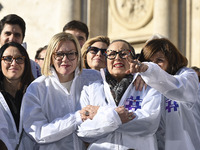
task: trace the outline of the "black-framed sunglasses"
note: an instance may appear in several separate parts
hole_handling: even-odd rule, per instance
[[[64,57],[65,56],[66,56],[68,60],[72,61],[76,59],[78,54],[78,52],[70,52],[66,53],[62,52],[54,52],[56,53],[52,53],[54,54],[54,58],[58,61],[61,61]]]
[[[131,54],[131,50],[122,50],[118,52],[114,50],[107,50],[106,53],[106,57],[111,60],[115,59],[117,55],[118,53],[120,57],[120,58],[125,59]]]
[[[15,57],[11,56],[2,56],[1,60],[5,60],[3,61],[7,64],[11,64],[13,61],[14,59],[16,63],[19,64],[23,64],[25,60],[25,56],[19,56]]]
[[[91,54],[95,54],[96,55],[100,50],[101,52],[102,53],[100,54],[105,55],[105,53],[107,49],[101,49],[96,47],[90,46],[89,46],[86,52],[86,53],[90,52]]]
[[[44,58],[37,58],[35,59],[40,60],[44,61]]]

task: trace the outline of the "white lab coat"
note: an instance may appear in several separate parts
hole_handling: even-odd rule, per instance
[[[140,73],[145,82],[152,87],[156,89],[160,92],[165,96],[165,101],[163,102],[161,123],[158,132],[159,139],[157,140],[161,142],[166,144],[164,145],[159,145],[160,149],[171,150],[200,150],[199,128],[200,129],[199,123],[200,125],[200,115],[199,111],[200,111],[198,96],[198,79],[196,73],[192,69],[188,68],[183,68],[178,71],[174,76],[167,73],[163,70],[156,64],[150,62],[146,63],[149,67],[146,72]]]
[[[138,99],[138,108],[135,112],[136,118],[123,125],[117,113],[114,109],[117,107],[110,91],[109,85],[107,83],[105,79],[104,71],[101,70],[102,76],[105,81],[100,81],[92,83],[88,86],[84,86],[81,96],[80,102],[82,107],[87,105],[91,105],[100,106],[98,111],[93,120],[88,119],[81,124],[78,129],[77,134],[85,141],[91,143],[88,149],[91,150],[126,150],[130,148],[134,148],[136,150],[157,150],[157,145],[155,135],[157,129],[160,121],[160,105],[162,96],[159,92],[148,86],[146,90],[144,89],[141,91],[136,91],[132,82],[125,92],[120,101],[119,106],[124,105],[126,99],[129,98]]]
[[[1,121],[0,128],[0,139],[4,142],[8,149],[9,150],[14,150],[19,142],[20,135],[21,133],[21,129],[18,133],[15,123],[15,122],[10,109],[5,99],[4,100],[4,96],[0,93],[0,123]],[[41,75],[40,70],[40,69],[39,65],[32,60],[30,60],[32,72],[35,78],[39,77]]]
[[[31,150],[31,149],[38,150],[80,150],[84,149],[84,145],[75,133],[78,124],[82,122],[79,111],[80,107],[79,100],[83,85],[87,85],[90,81],[94,81],[101,78],[100,73],[94,70],[84,69],[80,75],[78,67],[75,72],[75,76],[72,83],[70,92],[68,92],[66,88],[62,86],[60,82],[54,69],[51,68],[53,75],[47,77],[43,76],[38,78],[28,87],[23,99],[21,110],[21,113],[24,131],[25,131],[22,140],[22,144],[20,145],[20,149]]]
[[[18,143],[19,138],[20,134],[20,132],[18,132],[16,127],[15,122],[10,109],[4,98],[4,97],[1,92],[0,95],[0,138],[5,144],[7,146],[8,150],[14,150]]]

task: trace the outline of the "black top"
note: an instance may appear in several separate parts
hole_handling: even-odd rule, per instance
[[[19,130],[20,113],[21,104],[23,95],[23,92],[20,90],[16,93],[15,97],[14,97],[7,92],[5,91],[1,91],[1,92],[3,95],[10,109],[14,119],[16,126],[17,130]]]
[[[119,103],[124,93],[132,81],[133,79],[133,75],[131,74],[125,75],[123,79],[119,82],[113,77],[112,76],[108,71],[107,69],[106,72],[106,80],[110,87],[111,92],[117,106],[118,106]]]

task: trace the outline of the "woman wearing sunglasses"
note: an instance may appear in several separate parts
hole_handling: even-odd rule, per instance
[[[104,36],[99,36],[92,38],[86,41],[86,42],[83,46],[81,52],[82,50],[83,63],[83,67],[87,69],[94,69],[99,71],[102,68],[106,68],[106,63],[105,52],[110,43],[110,41],[108,37]]]
[[[29,86],[23,99],[22,109],[22,120],[25,133],[22,139],[23,143],[24,149],[29,150],[33,149],[36,150],[81,150],[85,149],[85,145],[83,143],[78,137],[75,132],[78,126],[82,121],[80,113],[81,108],[79,103],[80,95],[84,85],[88,85],[90,82],[95,81],[101,78],[100,74],[97,70],[82,69],[82,60],[80,48],[80,45],[78,41],[75,36],[68,33],[63,32],[57,34],[53,36],[48,45],[43,67],[42,70],[42,76],[38,78]],[[27,137],[31,137],[30,139]]]
[[[107,69],[101,69],[100,71],[102,75],[103,81],[97,81],[89,85],[84,87],[80,98],[81,106],[85,108],[85,115],[90,117],[86,120],[78,127],[78,134],[82,139],[90,144],[88,148],[90,150],[125,150],[129,149],[142,150],[157,150],[157,144],[155,136],[155,133],[158,127],[160,120],[160,112],[161,94],[157,91],[148,86],[137,92],[133,83],[138,74],[126,74],[126,71],[131,68],[127,59],[135,60],[135,52],[132,46],[127,42],[123,40],[114,40],[109,46],[106,52],[107,62]],[[90,109],[96,105],[96,112]]]
[[[19,142],[21,131],[19,128],[20,116],[20,110],[21,106],[22,98],[28,86],[34,79],[31,70],[30,60],[26,50],[25,51],[24,47],[17,43],[11,42],[12,43],[7,43],[1,47],[0,52],[1,63],[0,64],[0,119],[0,140],[3,141],[8,149],[11,150],[16,148]]]

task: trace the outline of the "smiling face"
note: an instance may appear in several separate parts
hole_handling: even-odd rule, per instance
[[[163,51],[159,51],[157,52],[153,55],[152,56],[150,59],[150,61],[155,63],[159,65],[160,67],[161,68],[166,71],[168,70],[169,63],[167,59],[163,53],[161,52]]]
[[[78,61],[77,55],[76,55],[74,60],[69,60],[65,54],[64,56],[61,60],[55,59],[55,55],[52,55],[53,64],[57,73],[59,79],[61,83],[64,82],[66,82],[72,80],[74,76],[74,72],[77,66],[78,62],[77,59]],[[72,41],[66,40],[68,41],[65,41],[61,42],[58,48],[55,52],[60,54],[64,53],[73,54],[75,52],[77,52],[75,45]]]
[[[120,57],[118,53],[115,58],[116,59],[111,60],[107,58],[107,68],[109,72],[113,77],[119,81],[127,74],[125,73],[129,68],[130,66],[127,60]],[[116,41],[118,42],[111,43],[109,47],[108,46],[108,50],[112,50],[118,52],[124,50],[129,50],[129,46],[125,43],[121,41]],[[127,57],[131,57],[130,55]],[[108,54],[109,56],[109,53]]]
[[[2,72],[5,77],[5,79],[6,79],[11,81],[12,80],[20,81],[22,75],[24,71],[25,65],[24,63],[20,64],[16,63],[15,59],[11,62],[13,63],[5,63],[5,61],[3,60],[1,60],[1,64]],[[22,56],[22,55],[19,50],[15,47],[11,46],[9,46],[4,52],[2,56],[10,56],[15,58],[21,56]]]
[[[97,51],[99,52],[96,54],[89,52],[88,52],[86,57],[88,66],[92,69],[99,70],[102,68],[106,68],[106,60],[105,55],[102,54],[101,51]],[[92,44],[91,47],[95,47],[101,49],[107,49],[107,47],[108,47],[106,43],[102,42],[96,42]]]

